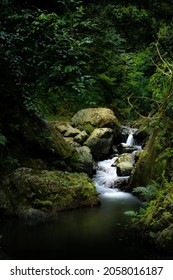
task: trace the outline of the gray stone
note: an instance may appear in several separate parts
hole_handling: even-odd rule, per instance
[[[84,146],[76,148],[76,150],[79,154],[81,158],[81,167],[82,171],[90,175],[94,174],[93,173],[93,158],[91,152],[91,151],[88,146]]]
[[[76,128],[71,127],[69,128],[68,128],[66,132],[64,134],[65,137],[74,137],[82,132],[80,130]]]
[[[109,128],[97,128],[99,129],[95,129],[88,139],[87,138],[86,142],[83,144],[89,147],[94,158],[98,160],[105,158],[105,156],[109,154],[112,145],[113,139],[113,130]]]
[[[117,175],[120,176],[130,176],[133,169],[135,163],[135,159],[133,158],[135,158],[134,154],[125,153],[121,155],[120,155],[118,159],[115,163],[115,165],[117,168]]]

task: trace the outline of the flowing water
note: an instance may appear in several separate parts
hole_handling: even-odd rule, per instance
[[[101,203],[101,207],[79,209],[62,213],[55,219],[47,221],[37,222],[37,223],[18,220],[12,220],[1,223],[0,230],[2,237],[0,240],[0,245],[5,253],[12,259],[146,259],[146,252],[143,247],[142,240],[133,233],[130,229],[131,221],[130,217],[124,214],[127,211],[132,210],[137,211],[140,206],[140,201],[130,193],[127,193],[111,188],[116,180],[123,179],[117,176],[116,168],[111,165],[116,159],[116,157],[99,162],[96,174],[93,179],[95,185],[99,194]],[[125,144],[133,145],[133,136],[129,135]]]

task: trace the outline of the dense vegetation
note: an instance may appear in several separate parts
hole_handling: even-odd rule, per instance
[[[173,37],[173,29],[172,16],[173,2],[169,0],[159,1],[155,0],[133,1],[108,1],[100,0],[90,1],[70,0],[34,1],[30,0],[22,1],[0,1],[0,20],[1,24],[0,37],[1,46],[0,53],[0,82],[1,86],[0,105],[0,149],[1,169],[17,168],[20,164],[23,153],[19,151],[25,138],[25,132],[32,134],[34,128],[38,133],[38,127],[34,123],[45,118],[49,120],[67,118],[80,109],[91,107],[110,107],[122,122],[134,122],[141,125],[151,133],[154,131],[155,139],[152,143],[153,157],[152,165],[156,168],[157,172],[145,173],[147,179],[136,184],[149,185],[145,190],[146,210],[140,213],[140,217],[146,228],[158,209],[157,203],[164,203],[165,194],[169,194],[170,207],[165,212],[164,207],[159,210],[168,220],[168,225],[172,219],[171,212],[173,208],[172,185],[172,170],[173,140],[172,120],[173,114],[173,97],[172,93],[173,81],[173,55],[172,51]],[[172,228],[167,236],[165,232],[166,239],[172,238]],[[31,156],[31,149],[27,148],[27,156]],[[25,116],[31,117],[29,123]],[[27,128],[22,129],[25,121]],[[150,179],[154,180],[151,187]]]

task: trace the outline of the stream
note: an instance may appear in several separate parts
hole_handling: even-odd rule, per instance
[[[5,253],[12,259],[106,259],[144,259],[149,258],[148,253],[143,246],[142,240],[129,229],[132,222],[129,216],[125,215],[125,211],[133,210],[137,211],[141,204],[139,200],[130,193],[123,192],[118,189],[111,188],[116,180],[125,179],[128,177],[118,177],[116,170],[112,165],[116,157],[111,158],[97,163],[97,171],[93,178],[93,181],[99,194],[101,205],[100,207],[78,209],[61,213],[54,219],[46,221],[35,222],[18,220],[12,220],[4,221],[0,226],[0,236],[1,234],[0,245]],[[133,135],[131,132],[124,145],[130,146],[133,145]]]

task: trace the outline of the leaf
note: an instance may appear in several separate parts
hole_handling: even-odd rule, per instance
[[[7,139],[4,135],[0,134],[0,145],[6,146],[5,145],[7,141]]]
[[[103,73],[104,74],[100,74],[98,75],[99,77],[107,82],[112,84],[113,83],[116,81],[116,78],[112,78]]]

